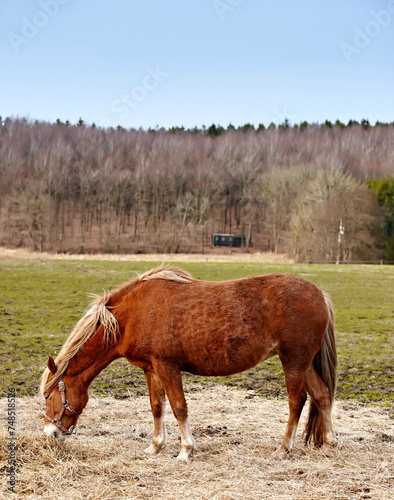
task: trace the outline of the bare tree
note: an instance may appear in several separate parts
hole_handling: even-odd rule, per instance
[[[341,237],[341,254],[343,260],[349,260],[356,247],[363,245],[363,231],[369,219],[369,215],[362,200],[360,183],[350,176],[345,174],[339,168],[332,167],[325,170],[321,169],[316,172],[314,178],[310,180],[302,193],[298,196],[290,217],[288,236],[288,249],[296,260],[316,261],[317,260],[336,261],[338,250],[338,227],[344,231]]]
[[[30,246],[38,250],[71,251],[81,250],[136,251],[169,247],[179,250],[204,248],[212,231],[239,232],[245,228],[248,246],[252,243],[261,250],[283,251],[286,242],[288,251],[300,258],[338,258],[338,227],[342,219],[344,230],[340,259],[350,259],[372,244],[368,238],[367,224],[376,224],[373,207],[377,204],[362,191],[367,178],[392,172],[394,157],[394,125],[369,127],[354,124],[350,127],[310,125],[274,128],[257,132],[252,126],[237,131],[232,128],[212,138],[203,131],[152,131],[98,128],[59,122],[55,124],[16,118],[0,119],[0,244]],[[356,213],[361,213],[363,222],[357,223]],[[331,165],[336,165],[336,175],[331,172]]]

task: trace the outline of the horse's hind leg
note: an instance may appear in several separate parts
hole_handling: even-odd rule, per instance
[[[289,417],[285,434],[281,445],[274,454],[274,457],[281,458],[292,451],[299,419],[307,397],[305,386],[305,372],[301,370],[296,370],[283,366],[288,395],[289,407]]]
[[[159,379],[155,373],[146,371],[145,375],[149,392],[150,402],[152,413],[154,420],[154,431],[152,443],[149,447],[145,449],[145,452],[149,454],[155,454],[162,450],[166,446],[167,436],[165,424],[166,396]]]
[[[327,387],[316,371],[313,365],[311,365],[306,372],[306,388],[318,410],[321,429],[320,428],[323,444],[324,445],[332,446],[336,444],[337,440],[333,429],[331,417],[331,406],[329,392]]]
[[[188,412],[186,400],[184,394],[181,375],[179,368],[175,365],[166,364],[161,362],[154,362],[153,365],[156,373],[160,380],[160,381],[169,400],[171,407],[179,426],[181,437],[181,451],[177,458],[184,461],[188,462],[190,457],[195,449],[195,443],[188,420]]]

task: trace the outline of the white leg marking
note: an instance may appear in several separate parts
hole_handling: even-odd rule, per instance
[[[288,445],[289,452],[291,452],[293,449],[295,439],[297,428],[297,424],[294,424],[291,431],[291,434]]]
[[[294,444],[297,429],[298,425],[294,423],[291,429],[289,438],[285,441],[283,441],[280,447],[274,452],[273,457],[278,459],[282,459],[286,458],[288,454],[292,451]],[[286,429],[286,436],[287,434],[290,429]]]
[[[154,432],[152,442],[152,444],[144,450],[146,453],[151,455],[156,454],[165,448],[167,440],[167,435],[165,422],[166,412],[166,399],[162,405],[162,413],[160,418],[154,419]]]
[[[181,451],[177,458],[177,459],[182,461],[189,462],[190,457],[195,449],[195,443],[189,423],[187,418],[182,422],[178,422],[180,430],[181,438]]]

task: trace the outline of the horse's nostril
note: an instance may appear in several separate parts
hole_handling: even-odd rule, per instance
[[[49,437],[54,436],[54,434],[57,438],[57,428],[52,424],[48,424],[50,425],[45,425],[43,430],[45,435]]]

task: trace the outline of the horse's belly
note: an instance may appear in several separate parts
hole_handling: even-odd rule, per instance
[[[190,361],[182,365],[182,370],[196,375],[207,376],[228,376],[245,371],[255,366],[260,362],[264,361],[277,354],[274,348],[270,349],[268,348],[260,352],[238,353],[226,351],[216,356],[213,351],[210,355],[195,361],[196,362]]]

